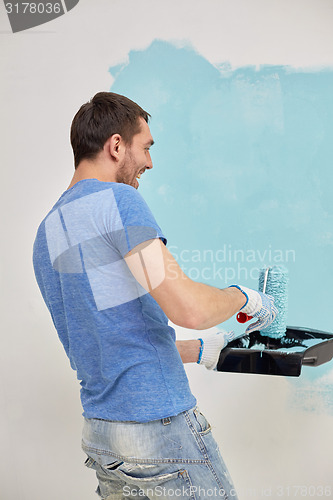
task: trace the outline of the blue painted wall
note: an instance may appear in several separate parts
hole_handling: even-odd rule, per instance
[[[302,72],[279,66],[248,67],[232,70],[227,63],[215,68],[190,47],[181,48],[156,40],[145,51],[131,52],[127,65],[110,68],[110,72],[115,79],[111,90],[129,96],[152,114],[150,126],[156,143],[152,149],[154,169],[141,178],[140,190],[168,238],[169,247],[187,274],[193,278],[222,288],[234,282],[257,288],[258,269],[266,265],[283,264],[288,268],[290,277],[288,324],[315,328],[333,332],[333,324],[331,319],[333,236],[333,70]],[[332,367],[328,364],[321,368],[305,370],[305,377],[319,377]],[[242,327],[232,319],[226,324],[240,333]]]

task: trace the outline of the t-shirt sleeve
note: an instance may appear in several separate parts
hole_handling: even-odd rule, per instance
[[[158,238],[160,238],[166,245],[167,241],[161,229],[157,223],[150,209],[142,197],[135,188],[128,186],[122,186],[120,192],[116,194],[116,201],[122,225],[122,228],[113,232],[113,243],[123,257],[136,246],[146,241]]]

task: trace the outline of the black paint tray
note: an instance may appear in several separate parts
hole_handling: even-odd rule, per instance
[[[249,335],[238,338],[230,342],[226,348],[222,350],[220,356],[217,366],[217,371],[243,373],[250,373],[271,375],[292,376],[296,377],[300,375],[301,371],[302,365],[315,367],[327,362],[333,358],[333,334],[321,331],[298,327],[287,327],[285,335],[281,338],[277,339],[263,335],[258,331],[253,332]]]

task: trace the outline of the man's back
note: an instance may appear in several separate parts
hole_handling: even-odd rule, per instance
[[[85,417],[142,422],[175,415],[194,406],[196,402],[190,391],[182,362],[176,347],[174,330],[168,326],[168,319],[156,302],[136,281],[127,267],[124,256],[138,244],[156,238],[166,241],[152,214],[143,199],[133,187],[121,183],[101,182],[95,179],[87,179],[77,183],[63,194],[39,227],[34,247],[34,266],[37,279],[61,341],[81,383],[81,398]]]

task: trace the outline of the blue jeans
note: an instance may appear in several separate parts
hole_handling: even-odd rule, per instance
[[[110,421],[95,419],[85,419],[84,424],[82,446],[88,457],[85,465],[95,470],[99,484],[96,492],[105,500],[165,499],[163,500],[191,499],[196,500],[214,498],[237,500],[237,495],[212,433],[210,425],[202,413],[195,407],[176,416],[144,423]]]

